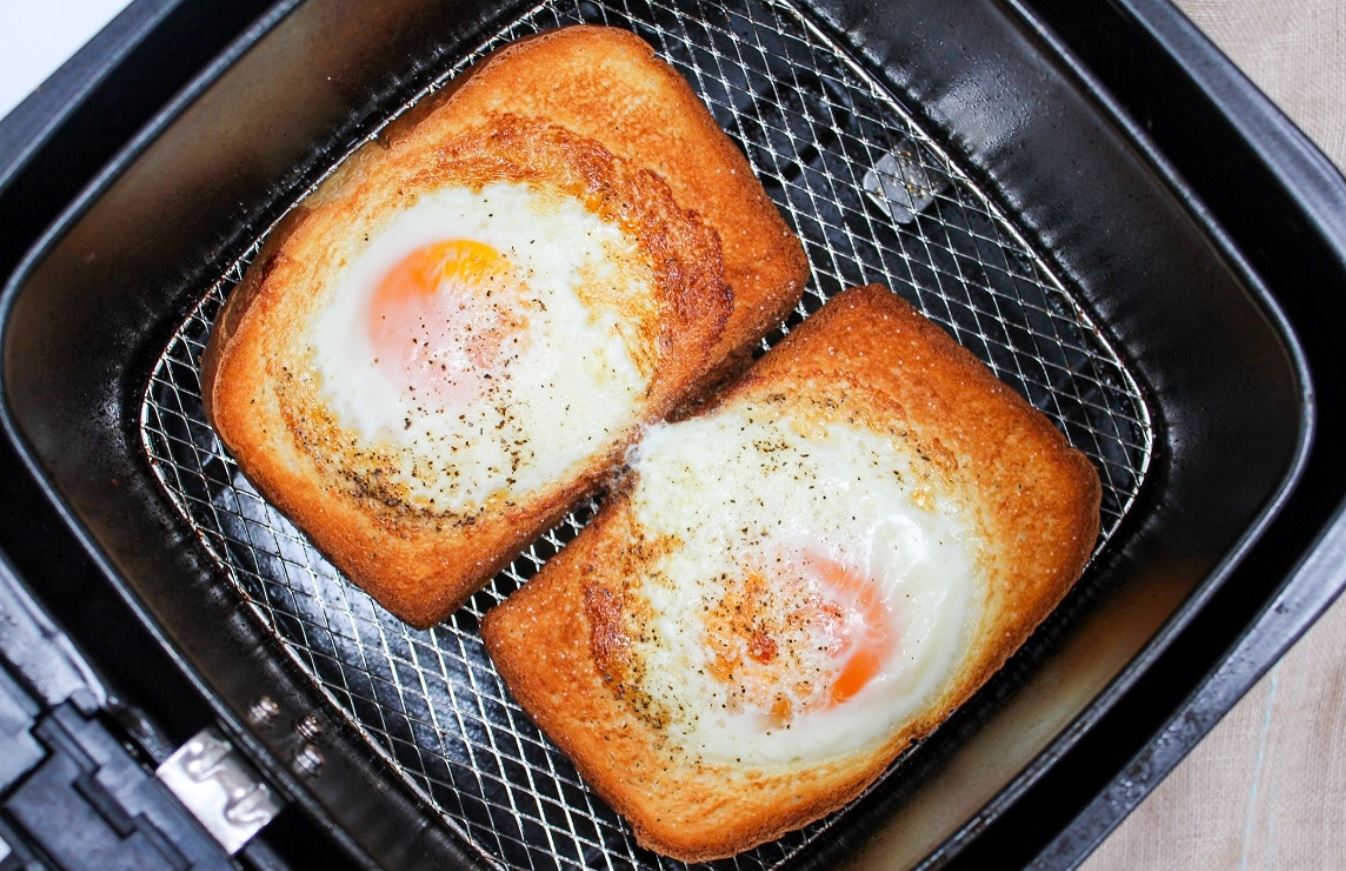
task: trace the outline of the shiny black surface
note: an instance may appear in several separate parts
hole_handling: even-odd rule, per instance
[[[916,3],[834,3],[817,10],[827,26],[936,128],[1083,297],[1144,379],[1163,439],[1142,502],[1095,567],[1088,595],[1074,595],[993,683],[908,761],[902,780],[850,810],[830,848],[806,859],[823,867],[923,800],[922,791],[995,733],[997,715],[1029,697],[1052,664],[1090,648],[1083,631],[1142,590],[1163,606],[1129,618],[1136,655],[1034,763],[936,845],[926,862],[1074,862],[1159,778],[1341,586],[1330,564],[1295,565],[1317,543],[1341,494],[1340,294],[1345,283],[1340,178],[1164,7],[1147,3]],[[43,574],[64,618],[104,639],[126,637],[147,666],[168,656],[186,669],[186,707],[213,708],[273,775],[367,859],[398,866],[462,860],[445,833],[359,753],[358,738],[332,728],[327,767],[305,785],[285,770],[286,735],[247,733],[239,717],[264,686],[295,719],[314,705],[311,691],[274,656],[156,489],[139,453],[134,418],[147,370],[211,264],[239,250],[276,201],[276,186],[297,194],[370,119],[349,116],[375,89],[409,89],[512,11],[459,4],[352,7],[314,0],[279,23],[266,21],[227,52],[221,68],[258,43],[211,89],[216,69],[149,127],[149,136],[111,164],[123,181],[90,190],[89,213],[20,266],[11,241],[3,271],[14,271],[3,301],[5,424],[38,480],[15,480],[4,542],[24,571]],[[43,218],[67,202],[67,187],[42,202],[42,188],[21,173],[0,195],[5,214]],[[180,63],[202,69],[219,50],[217,33],[178,45]],[[67,522],[93,559],[51,543],[70,540]],[[1179,729],[1164,724],[1199,687]],[[1112,791],[1058,838],[1085,804],[1107,788]],[[1108,785],[1129,764],[1126,790]],[[1224,659],[1236,640],[1245,658]]]

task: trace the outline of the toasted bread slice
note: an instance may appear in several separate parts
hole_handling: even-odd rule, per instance
[[[486,615],[483,628],[487,649],[513,695],[651,849],[689,862],[728,856],[779,836],[844,805],[878,777],[904,748],[931,731],[995,672],[1060,600],[1085,567],[1099,530],[1100,483],[1093,468],[1048,421],[943,332],[883,287],[872,286],[844,292],[789,335],[708,411],[693,419],[652,427],[632,456],[630,476],[592,523],[525,586]]]
[[[606,474],[644,424],[666,415],[705,375],[732,305],[714,232],[675,201],[663,180],[572,131],[531,118],[494,115],[440,131],[428,144],[412,139],[360,153],[286,217],[228,300],[204,353],[203,396],[210,420],[250,481],[304,530],[340,570],[406,622],[425,627],[444,618]]]
[[[530,38],[500,50],[407,113],[347,160],[278,227],[231,297],[207,348],[202,387],[209,416],[250,480],[305,530],[342,571],[406,621],[422,627],[442,619],[596,483],[618,459],[638,424],[668,413],[742,361],[757,338],[780,321],[799,297],[808,268],[801,249],[742,158],[682,79],[630,33],[602,27],[575,27]],[[405,504],[372,464],[332,463],[332,433],[298,432],[294,421],[310,417],[282,409],[275,381],[295,375],[294,348],[281,350],[282,339],[303,333],[294,312],[318,293],[317,275],[350,254],[331,247],[361,210],[388,213],[432,187],[445,154],[464,152],[488,126],[549,130],[547,137],[515,133],[513,149],[547,138],[569,142],[548,147],[547,159],[505,154],[503,175],[525,183],[559,174],[569,181],[559,187],[591,198],[595,184],[609,201],[606,215],[638,231],[647,259],[660,262],[657,317],[644,317],[645,348],[638,350],[651,385],[629,427],[593,446],[587,459],[545,485],[496,497],[500,511],[447,514]],[[632,196],[637,207],[616,215],[623,196]],[[503,176],[478,169],[475,184]]]
[[[504,112],[541,118],[595,140],[620,158],[655,172],[666,181],[679,205],[698,213],[720,238],[726,279],[735,296],[733,310],[709,356],[712,380],[746,364],[755,342],[780,323],[799,300],[809,271],[802,245],[767,196],[741,152],[723,132],[686,81],[637,36],[619,28],[581,25],[547,32],[509,44],[476,65],[468,74],[453,81],[443,93],[387,132],[390,142],[405,136],[431,141],[491,113]]]

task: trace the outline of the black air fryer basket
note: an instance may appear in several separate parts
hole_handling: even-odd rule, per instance
[[[510,698],[481,648],[480,616],[530,577],[593,513],[589,503],[539,540],[451,619],[429,631],[409,630],[340,577],[244,479],[203,418],[199,358],[219,308],[269,229],[323,174],[405,108],[499,45],[540,30],[587,20],[634,30],[689,79],[804,241],[814,271],[803,304],[766,346],[845,286],[881,281],[919,307],[1054,421],[1095,462],[1104,485],[1102,537],[1083,580],[1017,656],[966,706],[851,806],[803,830],[722,863],[734,868],[855,867],[1069,865],[1079,860],[1169,770],[1342,588],[1342,293],[1346,286],[1346,182],[1175,10],[1161,2],[762,0],[548,0],[539,4],[446,2],[210,4],[200,0],[140,0],[0,127],[0,187],[3,357],[5,520],[0,542],[32,589],[124,695],[178,741],[213,721],[291,804],[266,833],[268,863],[352,862],[390,866],[674,867],[645,850]]]

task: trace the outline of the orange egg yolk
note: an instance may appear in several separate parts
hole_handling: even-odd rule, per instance
[[[470,240],[448,238],[411,251],[385,274],[372,297],[368,311],[368,333],[377,366],[395,383],[425,398],[458,404],[476,396],[517,345],[522,327],[518,295],[518,282],[508,259],[490,245]]]
[[[827,616],[831,636],[837,647],[837,656],[843,661],[840,670],[832,682],[828,697],[828,707],[842,703],[854,696],[879,673],[884,662],[892,653],[897,640],[890,607],[880,598],[878,586],[869,578],[824,555],[809,552],[804,561],[806,569],[827,591],[820,606]]]
[[[898,629],[890,606],[883,600],[879,587],[866,575],[814,549],[802,549],[780,559],[776,572],[750,571],[744,579],[731,583],[722,599],[705,614],[710,650],[709,673],[726,686],[731,710],[749,707],[762,712],[767,727],[783,727],[799,714],[836,707],[854,697],[881,673],[897,646]]]

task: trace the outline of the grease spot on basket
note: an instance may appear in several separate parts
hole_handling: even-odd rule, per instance
[[[922,160],[917,146],[909,140],[902,138],[892,150],[884,154],[863,176],[862,187],[872,200],[887,211],[897,224],[910,224],[947,186],[947,180],[942,173],[931,171]]]

